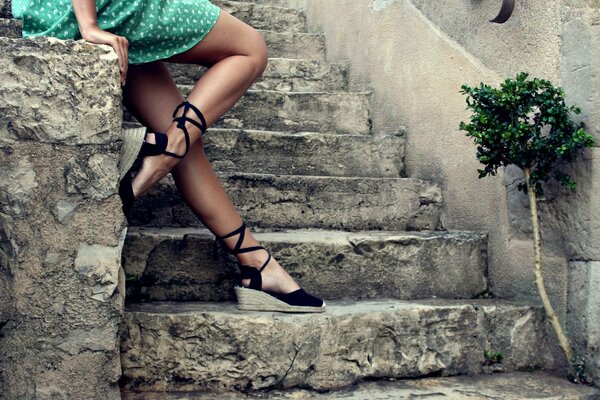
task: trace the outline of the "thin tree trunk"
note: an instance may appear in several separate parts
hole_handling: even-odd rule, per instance
[[[574,374],[573,361],[573,353],[569,341],[564,332],[558,318],[555,313],[551,304],[545,288],[542,272],[541,243],[536,193],[530,182],[530,173],[529,169],[524,169],[525,178],[528,192],[533,230],[534,240],[535,266],[535,280],[544,308],[558,339],[560,347],[563,351],[568,363],[569,374]]]

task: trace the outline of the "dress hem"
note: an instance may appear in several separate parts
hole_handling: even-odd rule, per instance
[[[175,49],[169,52],[170,54],[168,56],[153,60],[148,61],[136,62],[131,62],[131,59],[129,62],[130,65],[138,65],[155,62],[159,61],[163,61],[172,56],[183,53],[188,50],[192,48],[202,41],[212,30],[216,24],[218,20],[221,15],[221,11],[220,7],[216,7],[218,11],[215,21],[209,29],[196,41],[192,45],[188,45],[184,46],[179,49]]]

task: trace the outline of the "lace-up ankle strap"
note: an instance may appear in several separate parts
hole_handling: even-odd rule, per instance
[[[260,268],[258,271],[261,272],[266,267],[269,262],[271,258],[271,254],[262,246],[254,246],[243,248],[241,248],[242,244],[244,240],[246,227],[245,222],[243,222],[241,226],[235,230],[225,235],[221,236],[217,236],[216,239],[224,243],[224,239],[239,235],[236,243],[233,249],[229,249],[225,244],[225,246],[228,252],[233,255],[255,251],[260,250],[265,250],[268,254],[268,258]],[[255,269],[257,268],[249,267]]]
[[[184,154],[180,155],[167,151],[163,151],[164,154],[177,158],[184,158],[187,154],[190,148],[190,142],[189,133],[186,126],[186,122],[189,122],[199,128],[202,136],[204,134],[207,128],[207,124],[205,118],[199,109],[189,102],[188,101],[184,101],[176,107],[173,113],[173,121],[177,121],[177,128],[182,130],[185,138],[186,148]],[[199,119],[200,122],[188,117],[186,114],[191,108]],[[182,115],[178,117],[176,117],[177,112],[182,108],[180,107],[184,107]]]

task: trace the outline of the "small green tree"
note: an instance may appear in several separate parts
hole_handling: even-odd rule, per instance
[[[524,172],[524,182],[519,185],[519,189],[528,194],[534,241],[535,265],[535,281],[546,313],[557,335],[560,346],[568,361],[570,377],[575,378],[577,374],[574,367],[574,357],[570,344],[552,307],[545,288],[542,272],[541,245],[537,200],[537,196],[543,193],[542,183],[554,178],[570,189],[575,189],[576,184],[569,175],[559,170],[565,164],[574,160],[581,149],[595,145],[593,136],[586,133],[582,124],[575,124],[570,115],[580,113],[580,109],[574,106],[566,106],[563,88],[553,86],[550,81],[539,79],[528,79],[528,73],[519,73],[515,79],[506,79],[498,90],[482,83],[478,87],[462,86],[461,93],[467,95],[467,109],[473,111],[469,123],[461,122],[460,127],[477,145],[477,157],[485,168],[478,170],[480,178],[490,175],[495,176],[500,166],[515,165]]]

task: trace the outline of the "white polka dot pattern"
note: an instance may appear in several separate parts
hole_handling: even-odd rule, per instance
[[[163,59],[190,49],[205,37],[217,21],[221,9],[206,0],[96,0],[98,26],[105,30],[127,38],[129,42],[129,63],[140,64]],[[50,36],[62,39],[81,39],[78,25],[70,0],[12,0],[12,16],[23,21],[23,37],[40,36]]]

